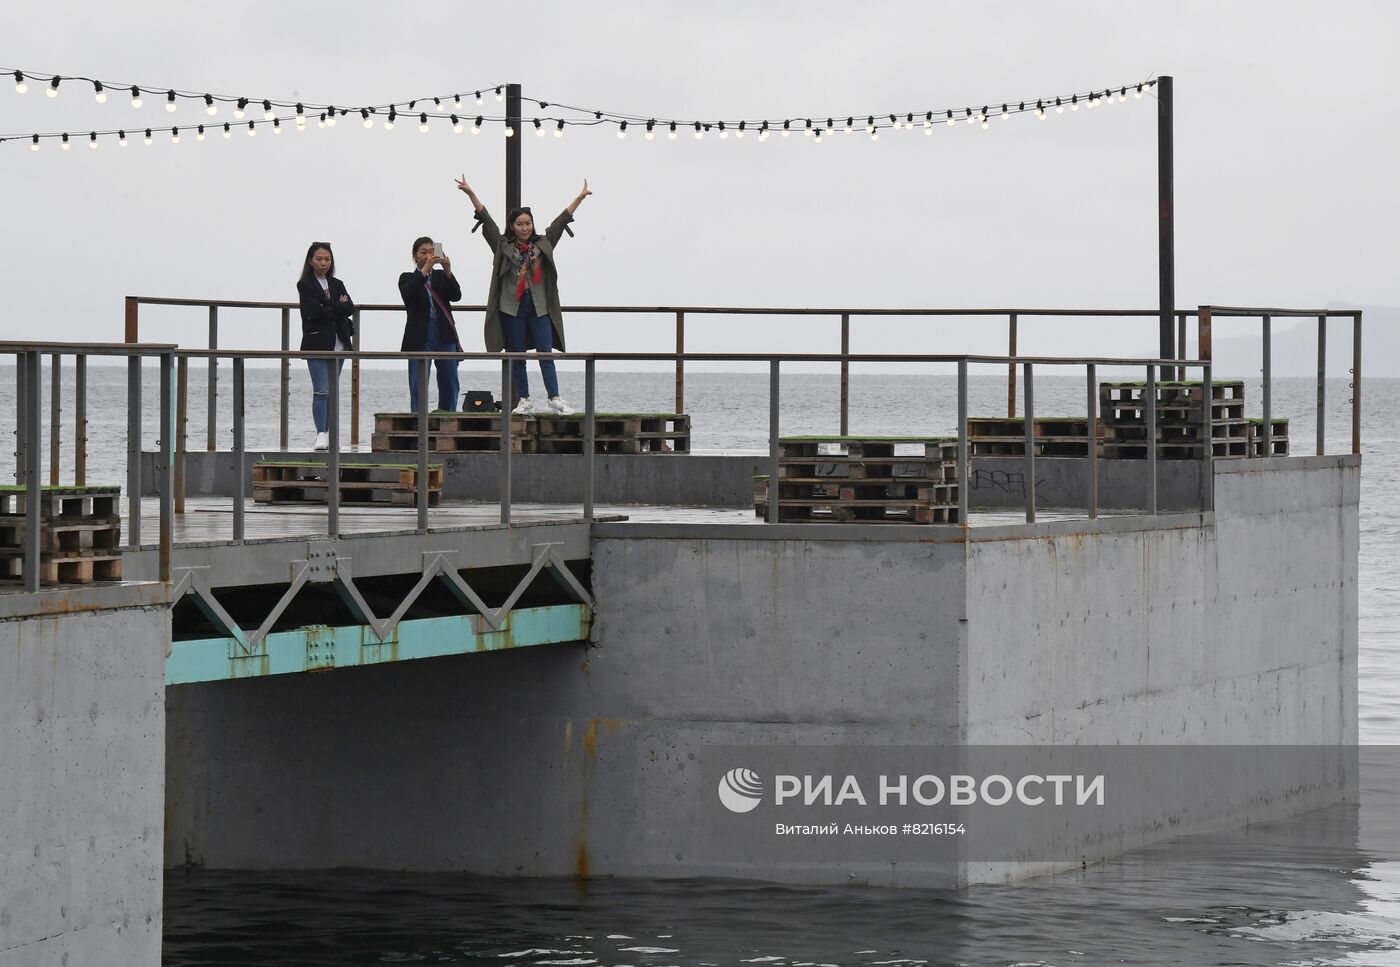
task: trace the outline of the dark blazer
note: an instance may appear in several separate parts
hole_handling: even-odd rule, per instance
[[[343,283],[336,277],[329,277],[329,300],[314,275],[298,281],[298,287],[303,333],[300,351],[335,350],[337,334],[347,347],[353,347],[354,326],[353,321],[354,306]],[[339,302],[340,296],[346,296],[347,301]]]
[[[399,290],[407,312],[407,317],[400,351],[424,351],[426,346],[430,296],[426,288],[427,278],[418,270],[402,273],[399,279]],[[448,276],[443,270],[433,270],[431,281],[435,293],[444,301],[450,304],[461,300],[461,290],[455,276]],[[451,339],[460,348],[460,339],[453,328]],[[440,323],[445,321],[439,312]]]

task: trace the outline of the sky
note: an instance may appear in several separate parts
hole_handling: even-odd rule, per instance
[[[1400,6],[1391,2],[879,2],[431,4],[413,8],[353,0],[314,8],[271,3],[138,3],[9,3],[0,8],[0,67],[161,87],[349,105],[377,104],[519,82],[528,98],[649,116],[703,119],[904,114],[1083,92],[1174,76],[1177,305],[1400,306],[1395,166],[1400,128],[1390,71]],[[1124,104],[974,125],[810,139],[617,139],[615,127],[571,128],[563,138],[523,136],[524,200],[544,219],[565,206],[586,177],[594,190],[557,253],[564,304],[850,307],[1155,307],[1157,303],[1157,102],[1130,97]],[[172,116],[152,97],[137,111],[119,91],[99,106],[90,86],[70,81],[51,100],[36,83],[22,96],[0,81],[0,134],[82,131],[71,151],[0,143],[0,338],[119,342],[125,295],[289,300],[309,241],[332,240],[339,274],[358,303],[393,302],[415,236],[443,240],[468,302],[484,300],[491,258],[452,179],[464,173],[498,219],[505,203],[502,126],[456,135],[442,122],[367,130],[347,117],[332,129],[170,143],[169,127],[211,120],[187,101]],[[708,352],[838,351],[836,320],[703,316],[688,321],[687,349]],[[855,320],[852,351],[1005,352],[1002,322]],[[1154,322],[1025,322],[1020,350],[1053,355],[1155,353]],[[675,326],[670,316],[567,316],[569,348],[578,351],[670,351]],[[208,318],[200,308],[142,310],[142,339],[202,346]],[[225,312],[223,346],[276,348],[277,312]],[[86,131],[157,127],[154,145],[85,147]],[[402,313],[366,316],[365,348],[397,349]],[[462,325],[466,349],[482,349],[475,315]]]

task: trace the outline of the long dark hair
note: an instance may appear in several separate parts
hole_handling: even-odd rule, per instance
[[[520,215],[527,214],[531,216],[532,224],[532,232],[531,241],[541,237],[537,230],[537,226],[533,221],[533,214],[531,210],[528,206],[523,206],[518,208],[512,209],[509,213],[507,223],[507,235],[514,241],[514,223]]]
[[[335,278],[335,263],[333,251],[330,244],[325,242],[314,242],[308,247],[299,281],[315,278],[315,272],[311,263],[312,258],[317,250],[324,249],[331,255],[331,264],[326,277]]]

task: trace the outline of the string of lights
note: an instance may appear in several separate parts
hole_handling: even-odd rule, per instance
[[[218,104],[232,104],[235,123],[211,121],[199,124],[119,127],[85,132],[60,131],[0,135],[0,144],[26,140],[36,152],[46,140],[58,140],[63,150],[84,139],[95,150],[101,138],[113,138],[124,148],[129,142],[128,131],[150,145],[156,132],[169,133],[171,142],[179,144],[182,132],[200,141],[215,133],[229,140],[237,130],[255,137],[259,126],[270,126],[276,135],[289,126],[300,132],[314,119],[318,128],[335,127],[337,118],[359,114],[363,127],[372,128],[379,122],[389,131],[402,119],[417,121],[420,132],[429,133],[432,121],[446,121],[456,134],[469,129],[474,136],[489,124],[501,124],[506,138],[518,135],[507,116],[468,113],[464,97],[471,97],[480,108],[488,95],[503,102],[506,85],[490,85],[466,94],[443,95],[358,107],[312,104],[282,99],[261,99],[133,85],[117,85],[90,78],[5,70],[15,77],[17,93],[27,93],[30,81],[46,85],[48,96],[55,97],[63,81],[92,84],[98,102],[105,101],[108,87],[130,93],[135,107],[141,107],[143,94],[164,95],[167,112],[173,113],[179,100],[202,100],[210,117],[217,116]],[[553,108],[565,114],[521,118],[519,126],[541,137],[552,132],[555,138],[563,138],[566,127],[615,126],[618,139],[627,139],[630,128],[650,141],[660,133],[675,141],[684,130],[699,140],[714,132],[721,140],[753,133],[761,143],[775,133],[786,138],[797,132],[818,142],[839,132],[849,136],[859,129],[877,141],[882,130],[913,130],[920,125],[928,136],[939,126],[955,127],[959,122],[988,129],[993,115],[1007,121],[1011,116],[1032,113],[1043,121],[1050,115],[1113,104],[1152,93],[1155,78],[1129,84],[1047,97],[934,110],[801,117],[700,120],[649,116],[575,106],[532,97],[521,99],[543,111]],[[249,109],[262,111],[262,119],[243,120]]]

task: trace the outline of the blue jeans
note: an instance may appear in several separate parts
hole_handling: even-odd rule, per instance
[[[328,392],[332,363],[334,363],[337,383],[345,360],[317,359],[308,359],[307,363],[312,383],[312,411],[316,432],[321,433],[328,432]]]
[[[457,360],[437,360],[429,362],[430,368],[435,365],[438,391],[438,409],[445,411],[456,411],[458,407],[459,385]],[[455,343],[442,341],[436,326],[432,324],[429,328],[428,340],[422,351],[431,352],[454,352],[458,349]],[[411,405],[411,410],[417,413],[419,406],[418,361],[409,360],[409,382]]]
[[[552,324],[548,315],[540,316],[535,314],[533,300],[527,292],[521,302],[519,315],[501,314],[504,342],[507,352],[525,352],[528,344],[532,342],[538,353],[552,353]],[[539,363],[547,394],[551,398],[559,395],[557,376],[554,362],[546,356],[541,356]],[[512,361],[512,375],[514,384],[521,397],[529,397],[528,383],[525,360],[521,359]]]

